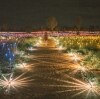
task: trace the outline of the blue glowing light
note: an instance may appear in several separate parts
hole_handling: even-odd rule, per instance
[[[1,43],[0,44],[0,61],[5,61],[9,63],[9,64],[12,63],[13,63],[15,57],[13,49],[16,47],[16,43],[12,43],[8,42],[4,43],[5,42]]]

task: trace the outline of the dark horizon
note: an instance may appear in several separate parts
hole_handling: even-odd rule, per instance
[[[1,26],[6,23],[6,24],[17,27],[24,27],[29,26],[36,27],[45,26],[46,20],[48,17],[53,16],[57,18],[58,22],[58,26],[75,26],[75,20],[80,16],[82,20],[82,26],[86,26],[85,27],[92,25],[96,26],[100,26],[100,12],[99,14],[100,8],[100,0],[7,0],[2,0],[0,3],[0,24]]]

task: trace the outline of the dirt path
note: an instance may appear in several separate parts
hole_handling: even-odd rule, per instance
[[[69,57],[64,54],[64,53],[60,51],[55,48],[37,48],[39,49],[32,51],[34,52],[27,52],[31,55],[28,56],[31,56],[30,60],[31,68],[26,74],[27,76],[31,76],[31,80],[32,78],[33,80],[27,87],[20,89],[16,92],[10,95],[2,94],[0,94],[0,99],[84,99],[85,95],[86,95],[81,88],[78,91],[77,88],[79,87],[72,87],[78,84],[83,84],[80,81],[70,76],[70,69],[69,69],[72,63],[72,62],[68,60]],[[94,99],[94,97],[89,97],[89,99]],[[98,99],[100,98],[98,97],[97,97]],[[82,93],[84,94],[81,94]]]

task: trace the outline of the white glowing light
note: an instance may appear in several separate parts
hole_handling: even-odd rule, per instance
[[[39,46],[42,44],[42,40],[40,38],[39,42],[38,40],[37,43],[34,45],[38,47]]]
[[[80,57],[78,57],[78,56],[74,54],[72,58],[73,61],[76,62],[80,61]]]
[[[32,55],[28,54],[28,55],[21,56],[24,58],[26,58],[30,59],[34,58],[34,55]]]
[[[60,46],[59,45],[58,50],[64,50],[66,49],[62,46]]]
[[[33,51],[37,49],[34,49],[36,48],[30,47],[26,50]]]
[[[33,65],[33,64],[21,63],[22,64],[18,64],[17,63],[16,68],[24,71],[30,71],[34,69],[32,69]]]
[[[59,46],[59,40],[54,39],[54,40],[57,46],[58,44]]]
[[[9,93],[10,91],[14,89],[15,90],[17,90],[17,88],[20,88],[28,86],[29,82],[33,80],[28,78],[31,78],[29,77],[21,77],[25,74],[24,73],[19,76],[15,78],[13,78],[13,74],[11,74],[9,78],[3,75],[2,74],[2,79],[0,79],[0,86],[4,87],[2,88],[6,90],[5,91]]]
[[[27,63],[23,63],[19,64],[16,64],[16,68],[23,68],[27,66]]]
[[[79,65],[77,68],[77,70],[80,70],[84,72],[88,70],[84,67]]]
[[[79,54],[71,52],[66,55],[70,56],[73,61],[76,62],[80,61],[82,59],[77,55]]]
[[[54,92],[55,93],[64,93],[69,92],[73,92],[75,93],[71,96],[73,97],[83,95],[87,96],[85,97],[87,98],[92,95],[92,96],[96,97],[94,96],[99,96],[100,94],[100,87],[96,84],[93,83],[95,82],[84,82],[82,81],[67,75],[64,76],[66,77],[70,80],[64,80],[48,77],[48,79],[49,79],[60,82],[64,83],[66,84],[60,85],[54,85],[56,84],[52,85],[45,85],[43,86],[52,87],[57,87],[64,88],[64,90],[59,91],[61,90]]]
[[[71,52],[67,54],[69,55],[67,56],[71,56],[71,57],[75,55],[76,54]]]
[[[22,56],[26,53],[23,51],[16,50],[15,53],[15,55],[19,55]]]

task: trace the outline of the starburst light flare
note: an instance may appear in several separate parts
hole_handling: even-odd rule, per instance
[[[32,81],[34,80],[29,78],[31,77],[22,77],[26,74],[24,73],[20,75],[15,78],[13,76],[13,72],[12,75],[11,73],[9,77],[7,77],[3,75],[2,74],[2,78],[0,80],[0,85],[4,90],[5,88],[5,92],[10,93],[10,91],[15,90],[19,89],[17,88],[22,88],[28,86],[31,81]]]

